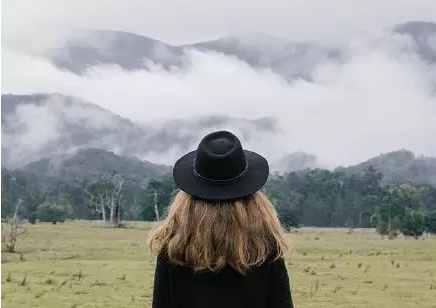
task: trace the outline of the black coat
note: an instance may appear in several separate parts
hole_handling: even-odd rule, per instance
[[[280,259],[276,261],[266,262],[260,266],[252,269],[244,276],[240,274],[231,268],[225,268],[218,273],[207,272],[195,273],[189,268],[171,264],[165,257],[159,256],[157,260],[154,283],[153,302],[152,308],[278,308],[293,308],[288,275],[284,260]]]

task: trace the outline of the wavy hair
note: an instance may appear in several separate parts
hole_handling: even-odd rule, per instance
[[[264,194],[259,191],[245,198],[232,201],[209,201],[196,198],[184,192],[180,191],[175,197],[169,209],[165,220],[151,232],[149,243],[150,250],[157,254],[163,253],[172,262],[179,265],[192,267],[196,271],[209,270],[216,273],[228,265],[243,275],[252,267],[258,266],[270,259],[276,260],[282,256],[288,247],[286,242],[284,233],[273,205]]]

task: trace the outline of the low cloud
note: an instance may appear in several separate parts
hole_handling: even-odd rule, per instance
[[[317,155],[323,165],[332,166],[353,164],[381,153],[404,148],[426,155],[436,156],[436,98],[435,93],[436,77],[434,65],[423,62],[412,50],[407,39],[385,35],[358,37],[343,45],[343,51],[347,55],[340,63],[327,61],[320,63],[310,72],[311,82],[299,79],[289,84],[280,76],[268,70],[254,69],[245,63],[221,54],[189,51],[188,56],[190,64],[187,70],[166,70],[156,67],[150,70],[127,71],[115,66],[95,67],[86,74],[82,76],[58,69],[44,59],[6,47],[2,47],[2,92],[17,94],[43,92],[53,92],[77,97],[89,101],[142,125],[151,126],[161,120],[184,119],[215,114],[247,119],[270,117],[277,118],[278,131],[252,137],[248,145],[272,159],[276,159],[287,153],[302,151]],[[52,138],[53,120],[48,112],[35,113],[35,122],[28,120],[30,110],[15,113],[22,122],[31,123],[32,136],[45,136]],[[41,138],[20,138],[24,149],[40,146]],[[90,124],[97,125],[107,123],[94,114],[88,114]],[[180,153],[176,153],[166,157],[168,163]],[[145,157],[157,160],[157,155]],[[33,140],[39,144],[32,145]]]

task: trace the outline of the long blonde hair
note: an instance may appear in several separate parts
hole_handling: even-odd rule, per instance
[[[157,254],[164,253],[172,263],[191,267],[196,271],[208,270],[216,272],[229,265],[243,275],[252,267],[260,265],[270,259],[277,259],[282,257],[287,247],[285,236],[274,207],[267,197],[259,191],[243,199],[227,202],[209,201],[198,199],[184,192],[180,191],[175,197],[170,207],[166,219],[151,233],[149,244],[151,251]]]

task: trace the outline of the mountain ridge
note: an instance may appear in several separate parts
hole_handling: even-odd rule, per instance
[[[64,46],[56,51],[51,51],[51,54],[47,55],[54,65],[59,68],[68,70],[76,74],[83,74],[89,69],[94,66],[103,65],[117,65],[126,70],[149,69],[150,65],[146,62],[151,62],[156,65],[160,65],[167,70],[173,66],[181,67],[183,63],[185,55],[181,47],[168,44],[156,39],[129,32],[110,30],[82,30],[76,33],[71,40],[66,42]]]
[[[169,70],[174,67],[183,69],[190,65],[187,54],[190,50],[209,51],[221,53],[227,56],[234,57],[247,63],[254,68],[267,68],[291,81],[297,78],[310,79],[309,75],[318,64],[326,60],[333,61],[340,61],[344,51],[337,46],[329,46],[312,42],[298,42],[290,41],[263,34],[258,34],[243,36],[236,36],[220,37],[216,39],[180,45],[174,45],[149,37],[129,32],[105,30],[83,30],[81,35],[76,35],[61,48],[47,55],[48,59],[59,68],[68,70],[79,75],[84,74],[89,69],[98,65],[116,65],[126,70],[150,69],[153,65],[161,66],[164,70]],[[436,51],[428,41],[436,34],[436,22],[409,21],[389,27],[389,32],[409,36],[416,46],[416,52],[424,59],[432,62],[436,61]]]
[[[99,179],[102,175],[119,174],[129,181],[138,184],[144,185],[151,179],[172,171],[172,165],[158,164],[135,157],[118,155],[111,151],[100,149],[89,148],[78,150],[75,154],[56,155],[39,159],[17,169],[6,169],[36,176],[40,178],[57,178],[69,181],[91,181]],[[338,167],[333,170],[350,174],[359,174],[372,165],[378,172],[383,174],[383,184],[405,183],[424,184],[429,184],[436,187],[436,158],[415,155],[412,151],[402,149],[382,154],[348,167]],[[322,168],[316,165],[317,157],[303,152],[295,152],[285,157],[284,163],[288,163],[287,169],[281,169],[282,173],[287,173]]]
[[[94,181],[99,179],[102,175],[121,174],[127,180],[141,186],[146,185],[149,180],[160,176],[171,171],[172,167],[167,165],[157,164],[135,157],[121,156],[107,150],[90,148],[88,149],[80,149],[74,154],[43,158],[37,161],[34,161],[22,167],[19,170],[42,177],[61,178],[68,181],[76,180],[81,181]]]
[[[339,167],[334,170],[343,171],[352,174],[361,172],[366,168],[370,166],[374,167],[383,174],[383,183],[385,184],[401,182],[411,182],[417,184],[425,183],[430,184],[436,187],[436,157],[417,156],[411,151],[402,149],[381,154],[355,165],[346,167]]]
[[[252,119],[245,119],[221,115],[210,115],[187,119],[168,119],[155,125],[135,123],[96,105],[73,97],[59,95],[41,94],[14,96],[16,95],[2,95],[2,164],[8,167],[16,168],[37,159],[57,155],[73,153],[80,149],[89,148],[99,148],[112,151],[123,156],[134,156],[155,161],[160,157],[164,160],[172,160],[178,155],[194,147],[204,134],[213,130],[226,129],[232,129],[246,142],[258,134],[272,135],[279,130],[275,118],[267,117]]]

